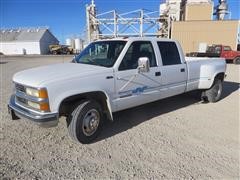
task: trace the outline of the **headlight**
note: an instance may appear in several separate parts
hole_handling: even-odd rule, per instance
[[[30,88],[26,88],[26,94],[30,96],[39,97],[39,91],[36,89]]]
[[[48,98],[47,90],[45,89],[36,89],[27,87],[26,89],[26,93],[27,95],[39,98]]]
[[[34,108],[35,109],[41,110],[40,109],[40,104],[30,101],[27,102],[27,103],[29,106]]]
[[[22,105],[41,112],[50,112],[50,107],[49,102],[47,89],[45,88],[37,88],[27,87],[23,85],[15,83],[16,92],[16,102]]]
[[[28,106],[29,106],[37,110],[48,112],[50,111],[49,104],[46,102],[37,102],[27,101]]]
[[[45,88],[39,89],[32,88],[28,87],[26,87],[25,91],[28,96],[36,97],[37,98],[45,99],[44,101],[40,100],[36,99],[36,101],[28,100],[27,101],[27,105],[30,107],[39,111],[49,112],[50,110],[49,104],[48,101],[44,102],[48,99],[48,94],[46,89]]]

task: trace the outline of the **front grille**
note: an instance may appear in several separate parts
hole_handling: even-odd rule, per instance
[[[19,84],[15,84],[15,86],[16,90],[21,92],[25,92],[25,87],[23,85]]]
[[[16,97],[17,102],[21,103],[19,104],[25,104],[23,105],[27,104],[27,100],[23,98],[19,97]]]
[[[25,98],[21,97],[18,96],[18,93],[25,94],[25,90],[26,91],[24,86],[20,84],[15,83],[17,84],[15,84],[16,94],[16,102],[24,106],[28,105],[27,104],[27,100]]]

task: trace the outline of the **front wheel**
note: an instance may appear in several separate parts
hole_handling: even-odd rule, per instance
[[[96,138],[100,131],[102,126],[102,120],[103,114],[102,116],[101,106],[96,102],[91,100],[87,100],[79,103],[74,109],[71,114],[68,118],[68,129],[69,133],[72,138],[73,139],[84,144],[90,143],[92,141]]]
[[[202,98],[204,102],[216,102],[220,100],[223,88],[222,87],[222,80],[218,79],[216,79],[215,78],[214,83],[211,88],[207,90],[202,92]]]

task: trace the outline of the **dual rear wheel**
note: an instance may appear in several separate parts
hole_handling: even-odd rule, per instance
[[[219,101],[221,97],[223,88],[222,84],[222,80],[217,78],[218,79],[215,79],[213,84],[211,88],[204,91],[203,91],[201,96],[203,101],[206,102],[214,102],[212,103]]]

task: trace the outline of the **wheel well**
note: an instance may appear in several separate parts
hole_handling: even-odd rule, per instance
[[[240,59],[240,56],[236,56],[233,60],[233,62],[238,59]]]
[[[215,77],[215,79],[220,79],[222,82],[224,79],[225,74],[222,72],[223,73],[218,73]]]
[[[99,91],[94,91],[96,92],[91,92],[80,94],[75,95],[65,98],[61,103],[59,108],[59,112],[60,116],[68,116],[70,114],[74,107],[79,101],[86,100],[88,99],[97,101],[103,109],[103,111],[106,115],[106,113],[110,113],[108,109],[107,102],[107,98],[105,94],[103,92]]]

